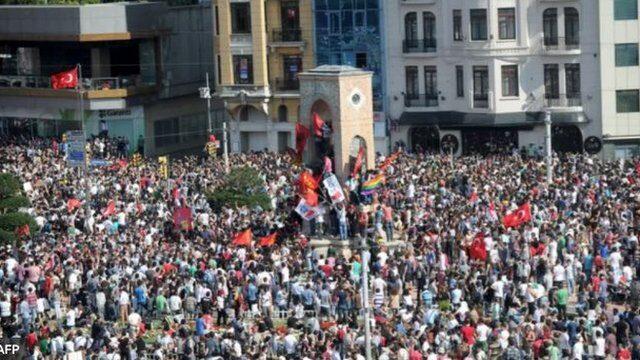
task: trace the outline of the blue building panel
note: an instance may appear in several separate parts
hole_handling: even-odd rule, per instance
[[[373,83],[374,111],[383,111],[384,88],[383,83],[383,52],[381,30],[381,0],[315,0],[314,4],[315,22],[315,49],[317,65],[348,65],[365,69],[374,72]]]

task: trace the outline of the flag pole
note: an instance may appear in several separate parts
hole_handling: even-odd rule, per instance
[[[81,130],[84,136],[85,141],[83,174],[85,179],[85,198],[85,226],[87,222],[89,217],[91,216],[90,211],[90,203],[91,197],[90,192],[89,173],[88,164],[90,160],[88,157],[89,155],[86,148],[88,140],[85,126],[84,105],[83,87],[82,78],[82,66],[79,62],[76,67],[77,73],[77,83],[76,87],[78,91],[79,101],[79,110],[80,114]],[[85,234],[88,230],[85,228]]]

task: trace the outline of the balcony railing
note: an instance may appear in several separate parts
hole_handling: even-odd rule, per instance
[[[276,29],[272,30],[271,39],[272,42],[298,42],[302,41],[301,32],[301,28],[292,28],[290,29]]]
[[[298,79],[288,79],[276,78],[275,81],[275,86],[277,91],[298,91],[300,87]]]
[[[437,43],[436,39],[411,39],[403,41],[403,53],[431,53],[437,51]]]
[[[406,94],[405,97],[405,107],[438,107],[438,96],[435,94]]]
[[[545,50],[550,51],[567,51],[576,50],[580,49],[580,41],[579,37],[553,37],[543,36],[543,45]]]
[[[545,94],[545,106],[551,108],[555,108],[562,107],[560,108],[571,107],[582,107],[581,97],[581,93],[574,93],[572,94]]]
[[[473,108],[480,108],[485,109],[483,108],[488,108],[489,103],[489,99],[488,94],[481,94],[475,95],[474,93],[473,100]]]
[[[83,78],[81,86],[83,90],[97,90],[124,89],[144,85],[152,85],[154,84],[142,83],[140,75],[130,75],[132,76],[114,77],[88,78]],[[51,82],[50,77],[29,75],[0,75],[0,88],[51,88]]]

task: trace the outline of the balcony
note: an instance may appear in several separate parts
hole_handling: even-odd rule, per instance
[[[144,83],[139,75],[133,75],[131,76],[91,78],[83,78],[81,87],[85,92],[87,98],[117,98],[130,96],[138,94],[146,94],[155,91],[156,85],[152,83]],[[67,97],[70,93],[75,94],[77,89],[52,89],[51,84],[50,77],[30,75],[0,75],[0,94],[9,95],[43,96],[50,97]]]
[[[299,80],[297,79],[288,79],[276,78],[275,81],[275,87],[276,91],[283,92],[295,92],[299,91],[300,86],[299,84]]]
[[[251,84],[233,84],[231,85],[221,85],[219,91],[219,96],[222,98],[261,98],[270,97],[271,93],[268,86],[259,85]]]
[[[405,107],[438,107],[438,98],[437,94],[406,94],[405,97]]]
[[[553,52],[576,51],[580,51],[580,41],[579,37],[547,37],[546,35],[543,39],[543,48],[545,52]]]
[[[563,108],[580,107],[582,106],[581,97],[581,93],[575,93],[571,94],[545,94],[544,103],[545,107],[550,108]]]
[[[474,94],[473,97],[473,108],[480,109],[488,109],[489,105],[489,98],[488,94]]]
[[[301,30],[300,28],[294,28],[290,29],[276,29],[272,30],[271,35],[271,42],[276,42],[280,43],[285,42],[298,42],[302,41]]]
[[[408,40],[403,40],[403,53],[433,53],[437,51],[437,44],[436,39],[412,39]]]
[[[436,0],[400,0],[398,1],[402,4],[412,5],[414,4],[419,5],[424,5],[435,4],[436,2]]]

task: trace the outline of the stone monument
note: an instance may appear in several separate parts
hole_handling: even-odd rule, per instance
[[[325,123],[330,124],[331,131],[325,140],[333,157],[334,171],[340,180],[345,181],[351,172],[360,148],[364,147],[363,169],[371,169],[375,164],[373,129],[372,72],[366,71],[349,66],[325,65],[298,74],[300,82],[300,118],[303,124],[311,130],[312,136],[307,142],[304,159],[306,163],[318,163],[322,161],[317,144],[321,139],[314,135],[313,114],[317,113]]]

